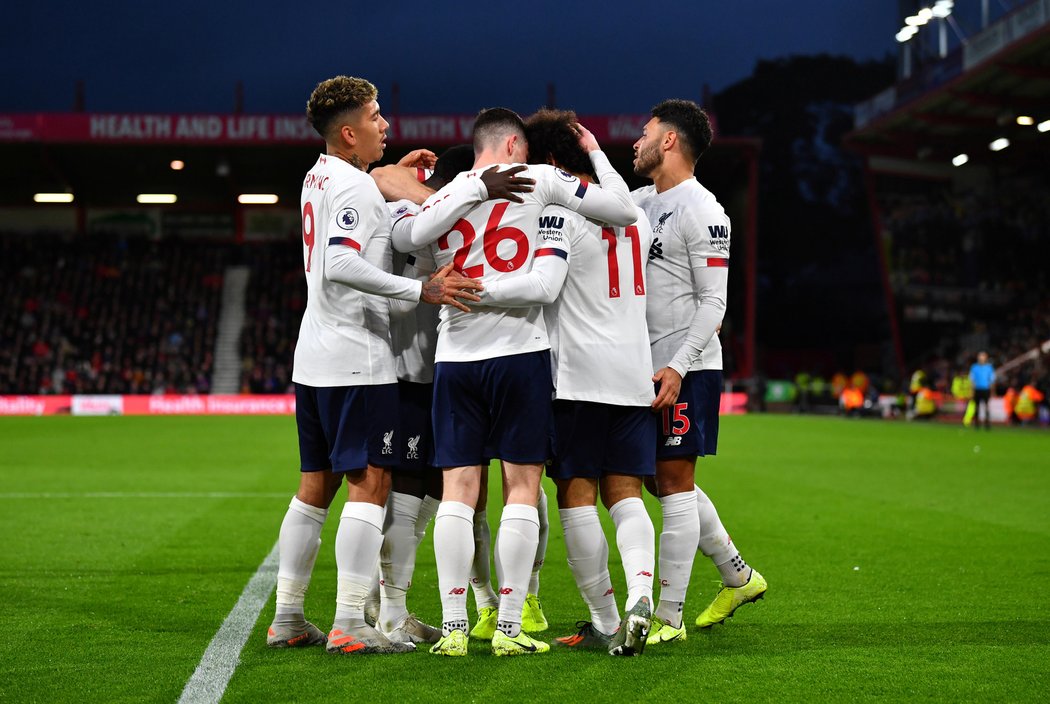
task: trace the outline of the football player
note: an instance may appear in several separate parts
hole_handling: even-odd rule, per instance
[[[463,278],[446,267],[427,282],[391,275],[390,217],[381,193],[364,169],[383,155],[387,123],[380,113],[375,86],[364,79],[340,76],[319,83],[307,103],[307,118],[326,142],[326,151],[306,175],[302,190],[303,256],[309,297],[295,353],[293,377],[301,463],[300,485],[281,525],[276,615],[268,631],[268,645],[275,647],[303,646],[326,642],[332,653],[398,653],[414,649],[411,644],[393,643],[364,620],[364,606],[381,546],[384,510],[390,483],[390,467],[395,466],[394,435],[397,422],[397,385],[389,339],[388,298],[465,307],[463,301],[476,301],[480,281]],[[303,603],[320,543],[320,533],[331,502],[345,477],[349,489],[336,538],[336,559],[339,576],[335,621],[328,637],[304,618]]]
[[[668,100],[656,105],[635,146],[634,173],[652,179],[654,184],[632,192],[635,202],[645,211],[653,227],[654,238],[649,257],[647,318],[655,373],[652,380],[658,385],[656,405],[663,407],[658,439],[655,486],[663,512],[659,567],[661,591],[648,644],[685,639],[682,611],[696,549],[711,559],[720,572],[724,587],[696,621],[701,628],[725,621],[740,605],[762,598],[767,582],[743,560],[728,536],[710,499],[694,484],[697,458],[714,453],[717,445],[718,413],[722,381],[720,345],[716,334],[725,313],[730,243],[730,221],[712,193],[699,183],[694,176],[696,162],[713,139],[708,115],[692,101]]]
[[[655,554],[654,529],[641,497],[643,478],[655,475],[657,419],[653,412],[652,362],[646,320],[646,262],[653,235],[647,218],[639,208],[633,225],[613,228],[560,206],[548,206],[540,217],[541,240],[568,241],[568,275],[557,300],[543,310],[551,345],[555,387],[553,457],[546,473],[555,480],[569,566],[592,618],[573,635],[556,639],[555,645],[575,649],[600,649],[615,655],[641,654],[650,628]],[[550,163],[587,182],[594,182],[594,172],[574,133],[575,113],[543,109],[526,121],[531,162]],[[608,547],[596,507],[599,489],[614,523],[628,588],[625,617],[621,623],[608,569]]]
[[[442,311],[436,352],[435,407],[451,410],[434,418],[435,464],[444,468],[443,496],[435,524],[435,546],[443,611],[443,637],[430,652],[456,656],[467,653],[466,588],[474,551],[473,522],[483,466],[492,458],[502,459],[505,503],[495,550],[501,570],[499,613],[491,647],[497,656],[546,652],[550,646],[529,637],[521,628],[522,610],[538,545],[539,523],[536,506],[543,463],[546,459],[551,408],[550,348],[540,306],[508,308],[501,305],[501,296],[513,299],[526,284],[532,259],[546,256],[564,259],[564,251],[555,246],[540,246],[537,236],[539,213],[552,202],[622,226],[633,222],[637,214],[621,177],[614,171],[591,134],[580,127],[580,137],[603,184],[600,189],[549,166],[530,166],[525,174],[535,180],[535,190],[522,196],[524,203],[495,202],[476,207],[461,219],[455,212],[471,187],[483,189],[477,177],[486,167],[522,163],[528,155],[523,121],[510,110],[497,108],[481,111],[474,125],[475,168],[429,198],[414,223],[408,243],[394,239],[398,249],[414,249],[433,241],[436,262],[441,266],[451,263],[471,278],[482,277],[494,295],[466,317]]]

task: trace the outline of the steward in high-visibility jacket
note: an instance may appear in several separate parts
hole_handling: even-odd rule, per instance
[[[954,375],[951,386],[951,392],[954,397],[965,404],[963,420],[963,424],[968,427],[972,425],[973,419],[976,412],[976,405],[974,401],[974,387],[969,375],[962,373]]]
[[[1022,422],[1027,422],[1032,420],[1036,415],[1038,404],[1044,400],[1044,395],[1033,385],[1027,384],[1021,390],[1018,396],[1014,411],[1018,419]]]
[[[853,386],[847,386],[839,396],[840,406],[846,415],[858,415],[864,404],[864,396],[861,390]]]

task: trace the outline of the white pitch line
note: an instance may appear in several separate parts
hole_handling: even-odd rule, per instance
[[[278,569],[278,543],[275,543],[271,551],[248,582],[239,599],[209,644],[196,669],[184,688],[178,704],[210,704],[219,702],[239,662],[240,654],[259,616],[275,587]]]
[[[286,497],[288,493],[232,492],[12,492],[8,493],[0,493],[0,499],[58,499],[81,498],[96,499],[107,498],[154,499],[169,499],[180,498],[203,499],[212,498],[216,499],[237,498],[281,498]]]

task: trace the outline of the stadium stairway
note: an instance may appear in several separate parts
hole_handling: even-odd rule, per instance
[[[245,296],[250,275],[250,268],[246,266],[232,266],[225,269],[223,283],[222,306],[219,319],[214,358],[214,372],[211,391],[215,394],[234,394],[239,392],[241,373],[240,339],[245,317]]]

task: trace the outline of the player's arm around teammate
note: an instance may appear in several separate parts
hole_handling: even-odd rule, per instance
[[[395,653],[412,649],[392,642],[364,621],[364,606],[382,541],[383,509],[389,491],[397,402],[393,358],[389,342],[387,299],[420,300],[433,304],[462,305],[461,300],[473,301],[479,282],[442,274],[424,283],[390,274],[389,214],[374,182],[364,173],[368,165],[382,157],[387,124],[380,112],[374,86],[363,79],[342,76],[319,83],[308,102],[307,117],[326,143],[326,151],[304,178],[302,200],[304,266],[309,296],[295,352],[293,379],[296,389],[296,414],[301,462],[300,487],[281,525],[276,615],[268,634],[268,644],[277,648],[325,642],[325,636],[304,618],[303,603],[320,542],[319,538],[328,508],[345,476],[348,492],[336,539],[336,560],[339,573],[335,622],[326,643],[332,653]]]
[[[588,154],[602,187],[590,187],[574,178],[575,188],[567,191],[565,183],[544,179],[535,184],[543,191],[535,194],[537,200],[545,204],[563,205],[586,216],[614,225],[628,225],[634,222],[636,215],[626,183],[611,165],[592,134],[583,125],[575,124],[575,129],[581,146]],[[457,221],[466,201],[479,202],[487,198],[486,185],[480,178],[466,178],[454,182],[427,200],[412,229],[411,243],[394,242],[398,249],[414,249],[434,242],[447,233]],[[478,158],[474,168],[493,165],[500,171],[502,165],[517,164],[527,156],[527,144],[515,142],[515,135],[506,135],[502,143],[494,147],[491,160]],[[521,198],[503,197],[521,203]],[[513,171],[524,167],[510,166]]]

